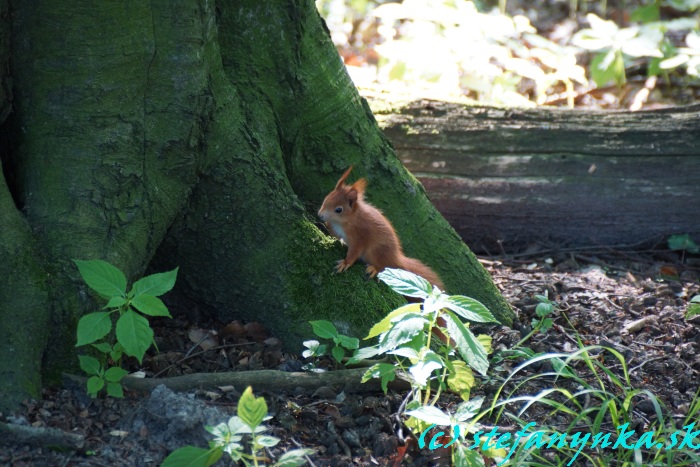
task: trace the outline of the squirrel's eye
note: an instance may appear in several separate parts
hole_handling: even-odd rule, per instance
[[[343,208],[341,207],[336,207],[335,210],[336,213],[340,214],[343,210]]]

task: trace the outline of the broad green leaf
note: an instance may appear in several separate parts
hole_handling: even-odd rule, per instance
[[[434,371],[443,368],[443,362],[441,357],[430,349],[424,354],[420,360],[409,368],[409,372],[413,377],[415,383],[422,387],[426,386],[431,375]]]
[[[131,300],[131,304],[138,310],[143,313],[150,316],[164,316],[171,317],[171,316],[165,304],[157,297],[146,293],[136,296]]]
[[[445,303],[445,307],[446,307],[468,320],[473,322],[498,323],[496,319],[482,303],[474,299],[464,296],[456,295],[448,297]]]
[[[116,336],[123,349],[124,353],[137,359],[141,363],[143,356],[153,341],[153,331],[150,327],[148,321],[142,316],[130,309],[118,319],[116,326]]]
[[[111,352],[110,353],[110,357],[113,361],[117,362],[118,361],[122,358],[123,353],[123,349],[121,345],[117,342],[118,343],[115,343],[113,348]]]
[[[687,308],[685,319],[690,319],[696,316],[700,315],[700,295],[696,295],[690,302]]]
[[[650,57],[663,58],[663,54],[660,49],[664,36],[663,32],[656,28],[642,28],[636,36],[623,42],[621,49],[623,53],[633,57]]]
[[[107,385],[107,394],[112,397],[118,398],[122,398],[124,397],[123,388],[121,384],[116,382],[108,382]]]
[[[448,296],[444,295],[435,296],[431,294],[431,295],[426,298],[423,303],[423,311],[422,315],[427,316],[431,315],[437,311],[447,306],[447,300]]]
[[[682,235],[673,235],[669,237],[668,242],[669,247],[673,250],[684,250],[690,253],[698,253],[700,249],[696,243],[692,239],[687,233]]]
[[[687,55],[683,54],[678,54],[663,60],[658,60],[657,67],[664,70],[675,68],[687,62],[691,58]],[[650,69],[649,74],[652,74]]]
[[[77,333],[77,340],[76,347],[92,343],[106,336],[112,329],[111,313],[105,312],[95,312],[83,316],[78,322]]]
[[[493,351],[492,348],[492,337],[487,335],[477,335],[477,340],[481,343],[485,350],[487,354],[489,354]]]
[[[310,321],[314,332],[318,337],[331,339],[337,336],[338,334],[336,327],[330,322],[325,320],[319,320],[315,321]]]
[[[649,5],[639,7],[632,11],[630,16],[630,20],[634,22],[644,23],[648,23],[652,22],[659,21],[660,15],[660,9],[658,3],[654,2]]]
[[[78,355],[79,360],[81,369],[86,373],[90,375],[101,375],[102,367],[99,361],[93,357],[84,355]]]
[[[410,314],[402,317],[393,327],[390,331],[385,334],[379,345],[379,349],[381,353],[394,349],[404,343],[411,341],[415,336],[423,331],[429,320],[419,315]]]
[[[280,441],[280,439],[276,437],[267,435],[263,435],[256,438],[257,443],[261,446],[266,447],[273,447],[277,445]]]
[[[595,15],[589,14],[587,18],[592,28],[585,28],[578,31],[574,34],[571,40],[573,45],[589,50],[598,50],[612,48],[615,44],[615,40],[619,30],[618,26],[614,22],[603,20]]]
[[[87,392],[94,398],[103,388],[105,383],[103,379],[98,376],[91,376],[87,381]]]
[[[600,52],[591,60],[590,67],[591,76],[598,87],[603,87],[612,81],[618,82],[624,82],[624,64],[622,64],[622,77],[620,77],[620,71],[619,66],[622,59],[621,55],[614,50]],[[617,59],[618,54],[619,56],[619,62]]]
[[[163,462],[159,467],[209,467],[218,461],[221,457],[223,453],[222,447],[217,447],[210,449],[206,449],[190,446],[186,446],[171,453]]]
[[[612,37],[616,35],[619,31],[619,27],[613,21],[609,20],[604,20],[592,13],[590,13],[585,16],[594,32],[601,37]]]
[[[466,363],[479,373],[485,376],[489,365],[486,352],[483,346],[473,334],[463,324],[452,312],[448,312],[443,315],[445,319],[446,325],[450,338],[453,339],[459,352]]]
[[[126,279],[123,273],[118,269],[112,265],[102,260],[91,260],[87,261],[73,260],[87,285],[103,297],[108,298],[125,295],[126,287]]]
[[[143,294],[148,294],[156,297],[166,293],[172,289],[176,281],[177,274],[179,267],[167,272],[152,274],[141,279],[134,283],[131,290],[132,297],[137,297]]]
[[[389,80],[401,80],[406,72],[407,68],[406,63],[402,61],[398,61],[391,69],[389,73]]]
[[[345,350],[340,346],[336,346],[331,350],[332,355],[336,361],[340,363],[345,355]]]
[[[542,317],[543,317],[553,312],[553,306],[549,303],[539,303],[536,307],[535,311],[537,316]]]
[[[105,342],[101,342],[96,344],[90,344],[99,351],[106,354],[110,353],[112,350],[112,346]]]
[[[104,377],[106,381],[113,382],[118,382],[129,373],[127,371],[119,367],[111,367],[105,371]]]
[[[312,350],[318,348],[320,344],[320,342],[316,340],[307,340],[302,343],[305,348],[312,349]]]
[[[540,325],[539,330],[541,333],[545,333],[551,328],[553,324],[553,320],[550,318],[547,318],[543,319]]]
[[[268,408],[264,398],[256,398],[253,394],[252,388],[249,386],[244,392],[239,400],[237,411],[239,417],[246,425],[252,429],[260,425],[267,414]]]
[[[436,407],[432,406],[423,406],[416,409],[405,412],[405,414],[419,419],[430,424],[435,424],[441,426],[452,426],[452,420],[449,415]]]
[[[352,357],[349,359],[348,364],[352,364],[360,362],[360,361],[372,358],[384,352],[380,351],[378,346],[370,346],[372,347],[367,347],[356,350]]]
[[[369,334],[364,339],[366,340],[386,332],[391,328],[392,322],[396,320],[396,318],[402,315],[410,313],[418,314],[421,307],[419,303],[414,303],[405,305],[391,312],[379,322],[370,329]]]
[[[231,450],[227,448],[226,443],[234,443],[240,441],[244,434],[250,434],[254,431],[249,427],[237,416],[233,416],[225,423],[221,423],[213,427],[209,426],[205,426],[205,429],[211,433],[217,438],[215,442],[221,444],[227,452]]]
[[[113,308],[117,308],[125,304],[126,304],[126,300],[124,297],[120,296],[115,296],[111,298],[110,298],[108,302],[105,306],[104,308],[107,309]]]
[[[340,342],[340,344],[346,349],[353,350],[359,348],[359,339],[352,337],[341,335],[339,336]]]
[[[479,450],[471,450],[466,446],[456,442],[453,455],[454,467],[485,467],[485,461]]]
[[[281,456],[277,461],[275,465],[277,467],[296,467],[304,464],[306,461],[305,457],[314,453],[314,450],[310,449],[296,449],[287,452]]]
[[[388,382],[395,380],[396,368],[393,364],[384,363],[380,363],[374,365],[367,370],[363,376],[361,382],[364,383],[371,379],[381,378],[381,385],[384,392],[386,394],[388,390]]]
[[[424,299],[430,294],[432,287],[427,280],[408,271],[400,269],[388,268],[378,274],[378,278],[384,282],[396,292],[403,296],[414,297]]]
[[[307,349],[302,352],[302,357],[307,358],[314,356],[322,356],[325,352],[325,345],[321,345],[317,340],[309,340],[302,343]]]
[[[405,357],[410,359],[411,363],[415,363],[419,359],[419,355],[417,351],[412,348],[404,347],[400,347],[387,353],[394,355]]]
[[[467,366],[465,362],[459,361],[451,361],[453,369],[448,376],[447,383],[449,388],[459,395],[465,400],[469,400],[470,391],[475,386],[476,382],[472,370]],[[457,417],[458,420],[462,421]]]
[[[455,412],[454,417],[458,422],[463,422],[472,418],[479,413],[484,401],[484,397],[477,397],[475,398],[464,402],[460,404]]]

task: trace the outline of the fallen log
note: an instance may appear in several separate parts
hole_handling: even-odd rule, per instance
[[[499,252],[502,247],[509,251],[540,245],[553,246],[619,246],[661,241],[672,234],[700,234],[700,105],[637,112],[576,110],[545,108],[529,109],[499,109],[423,100],[413,102],[397,110],[383,111],[373,102],[378,121],[395,147],[397,155],[423,184],[435,205],[473,250]]]

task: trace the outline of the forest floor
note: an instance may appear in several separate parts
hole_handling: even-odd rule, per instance
[[[527,334],[538,302],[534,295],[546,295],[557,304],[553,327],[544,334],[536,334],[522,345],[536,352],[570,353],[578,349],[577,338],[587,345],[601,345],[618,350],[625,358],[631,387],[648,390],[664,402],[675,418],[684,416],[698,388],[700,365],[700,318],[684,319],[689,299],[700,292],[700,262],[696,256],[684,257],[682,252],[656,250],[641,252],[602,250],[577,250],[547,254],[481,260],[517,314],[520,323],[513,329],[506,327],[483,327],[475,330],[493,336],[494,353],[488,379],[481,378],[471,397],[482,395],[490,403],[502,381],[524,360],[497,359]],[[151,395],[127,393],[125,399],[87,397],[83,386],[46,389],[42,401],[27,401],[19,413],[1,416],[2,421],[34,427],[52,427],[82,438],[83,448],[59,451],[25,444],[0,444],[0,466],[156,466],[174,449],[188,444],[206,447],[208,436],[202,425],[224,423],[233,413],[242,387],[178,394],[159,386]],[[288,394],[256,392],[268,401],[271,433],[283,441],[268,454],[276,457],[283,451],[303,446],[316,450],[310,458],[314,465],[435,465],[440,451],[419,450],[395,415],[406,393],[349,394],[339,388],[323,387],[312,393],[298,390]],[[163,377],[200,372],[246,371],[267,368],[299,369],[301,356],[282,353],[279,339],[267,337],[261,325],[194,323],[178,317],[154,322],[160,352],[149,355],[141,368],[150,377]],[[571,387],[569,382],[539,377],[521,386],[519,394],[533,395],[551,387]],[[522,369],[501,394],[501,398],[528,377],[550,370],[545,364]],[[642,425],[654,417],[654,407],[641,401],[633,410]],[[548,417],[547,408],[534,405],[520,417],[537,423]],[[445,394],[439,405],[453,408],[459,398]],[[621,378],[623,366],[613,358],[607,366]],[[506,409],[512,413],[521,408],[513,404]]]

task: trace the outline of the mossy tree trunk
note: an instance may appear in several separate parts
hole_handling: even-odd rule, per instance
[[[11,0],[11,38],[13,112],[2,125],[4,180],[0,180],[0,277],[12,278],[0,283],[0,329],[12,338],[0,340],[0,370],[6,407],[27,396],[36,396],[42,380],[76,363],[73,349],[76,319],[94,306],[70,259],[106,259],[124,271],[132,281],[150,267],[157,270],[180,265],[176,294],[191,299],[221,320],[258,319],[292,348],[311,333],[306,320],[328,318],[354,334],[403,301],[384,286],[365,279],[359,266],[341,275],[331,274],[336,261],[344,256],[344,248],[317,229],[314,216],[323,198],[348,164],[369,180],[369,199],[383,209],[395,225],[408,253],[425,261],[441,274],[450,292],[467,294],[485,302],[502,321],[510,322],[512,313],[481,266],[429,202],[421,185],[401,166],[366,105],[350,82],[311,0],[218,2],[211,0],[93,3],[81,1]]]

